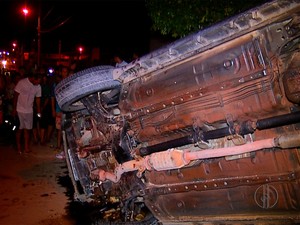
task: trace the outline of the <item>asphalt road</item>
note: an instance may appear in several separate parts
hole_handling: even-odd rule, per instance
[[[14,137],[6,131],[6,133],[1,132],[0,145],[0,178],[1,182],[0,189],[0,225],[62,225],[85,224],[84,222],[78,222],[78,218],[72,218],[73,213],[69,210],[73,201],[72,190],[70,184],[67,168],[65,160],[56,159],[54,149],[48,146],[32,145],[32,153],[19,155],[14,147]]]

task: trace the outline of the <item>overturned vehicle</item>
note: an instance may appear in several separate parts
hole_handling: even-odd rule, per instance
[[[290,224],[300,223],[300,69],[300,0],[279,0],[269,2],[197,32],[150,53],[120,68],[109,66],[94,67],[78,72],[59,83],[55,90],[57,100],[64,113],[63,137],[68,166],[75,190],[75,199],[97,205],[97,224]]]

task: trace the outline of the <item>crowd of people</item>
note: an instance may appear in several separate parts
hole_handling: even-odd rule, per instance
[[[25,67],[21,67],[16,71],[8,73],[0,73],[0,126],[4,127],[9,125],[7,123],[17,126],[13,128],[15,137],[12,141],[16,148],[18,154],[30,154],[32,145],[47,145],[52,148],[57,152],[56,157],[62,159],[64,158],[62,146],[61,121],[62,114],[56,101],[54,91],[55,85],[70,74],[69,68],[65,66],[59,66],[54,73],[48,73],[47,69],[42,67],[34,70],[26,70]]]
[[[74,68],[60,65],[56,68],[53,73],[49,73],[47,69],[43,67],[35,69],[29,70],[22,66],[17,71],[7,74],[0,70],[0,127],[4,126],[5,121],[10,121],[9,124],[14,126],[13,130],[15,130],[13,143],[19,155],[30,154],[32,146],[37,145],[48,146],[54,149],[56,153],[56,158],[65,159],[63,148],[61,125],[61,121],[63,113],[57,103],[54,92],[55,86],[63,79],[69,76],[74,72]],[[112,64],[116,67],[125,66],[127,63],[121,56],[115,55],[112,59]]]

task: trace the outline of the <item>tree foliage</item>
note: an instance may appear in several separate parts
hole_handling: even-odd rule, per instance
[[[146,5],[150,17],[152,21],[152,29],[159,32],[163,35],[171,36],[175,38],[182,37],[192,32],[194,32],[219,21],[262,3],[266,0],[253,0],[249,1],[235,0],[168,0],[146,0]]]

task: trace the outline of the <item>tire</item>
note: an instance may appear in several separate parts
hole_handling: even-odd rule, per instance
[[[101,91],[106,91],[118,88],[122,85],[119,81],[113,80],[112,72],[114,68],[113,66],[96,66],[78,72],[66,78],[56,85],[55,90],[55,96],[59,106],[65,112],[69,112],[81,110],[85,108],[84,105],[77,102],[82,98],[96,92]]]

